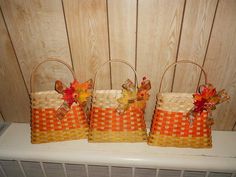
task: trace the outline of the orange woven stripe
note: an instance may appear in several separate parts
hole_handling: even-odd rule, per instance
[[[211,127],[207,125],[206,121],[207,117],[207,112],[204,112],[200,115],[196,116],[192,125],[191,127],[189,121],[189,120],[186,114],[178,112],[170,112],[162,110],[156,109],[154,117],[152,124],[151,133],[154,134],[158,134],[171,136],[182,137],[189,137],[187,136],[197,137],[210,136],[211,134]]]
[[[128,131],[141,130],[146,129],[146,127],[142,110],[133,108],[128,109],[124,114],[118,114],[115,108],[105,108],[93,107],[91,113],[90,128],[94,130],[105,131],[111,130],[114,131]]]
[[[72,108],[71,109],[61,121],[57,119],[56,115],[55,117],[56,109],[51,108],[41,109],[37,109],[33,108],[32,111],[32,115],[31,124],[32,130],[37,131],[49,131],[58,130],[73,129],[89,127],[83,110],[80,106],[72,106]]]

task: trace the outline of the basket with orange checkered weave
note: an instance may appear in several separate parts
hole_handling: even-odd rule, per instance
[[[201,104],[205,101],[204,99],[199,102],[193,99],[193,95],[198,96],[202,94],[196,92],[195,94],[187,93],[165,93],[161,92],[161,89],[164,76],[168,69],[180,63],[188,63],[193,64],[201,68],[205,77],[205,85],[204,87],[208,89],[207,77],[206,73],[202,67],[196,63],[186,60],[181,60],[168,66],[164,72],[161,79],[160,83],[159,92],[157,95],[157,103],[148,140],[148,145],[161,146],[186,147],[197,148],[208,148],[212,147],[211,125],[213,124],[212,117],[211,119],[209,115],[210,109],[209,111],[205,110],[199,112],[200,109],[204,109]],[[217,98],[221,99],[225,96],[225,92],[223,90],[217,95],[216,94],[216,90],[212,88],[213,93],[218,97]],[[202,92],[203,96],[206,96],[206,90]],[[198,112],[193,114],[193,110]],[[215,97],[214,98],[210,101],[214,101]],[[212,86],[210,83],[210,89]]]
[[[31,89],[31,143],[35,144],[60,141],[82,139],[87,138],[88,130],[88,124],[84,110],[84,105],[82,105],[77,102],[70,103],[70,107],[62,98],[66,95],[61,94],[66,90],[61,90],[61,93],[59,93],[55,90],[45,91],[36,92],[34,86],[34,79],[36,70],[43,64],[47,62],[58,62],[66,66],[71,72],[74,78],[74,84],[76,80],[75,74],[72,69],[69,65],[64,62],[60,60],[51,58],[44,61],[38,64],[34,69],[31,75],[30,83]],[[63,85],[58,81],[56,83],[58,82],[62,85],[56,86],[60,89],[63,89]]]
[[[128,63],[122,60],[110,60],[102,65],[98,70],[95,76],[94,83],[94,87],[91,113],[90,120],[89,139],[88,137],[89,142],[141,142],[146,141],[147,137],[146,131],[146,127],[144,117],[144,110],[139,107],[130,105],[123,113],[119,113],[118,109],[119,105],[119,100],[121,100],[123,90],[96,90],[96,78],[99,71],[107,64],[113,62],[119,62],[128,65],[133,71],[135,73],[136,79],[134,90],[137,90],[138,85],[137,78],[137,74],[134,68]]]

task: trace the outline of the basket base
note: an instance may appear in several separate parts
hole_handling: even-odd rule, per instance
[[[53,142],[63,141],[72,140],[87,139],[88,135],[88,128],[80,128],[78,129],[61,130],[49,131],[31,131],[31,143],[34,144],[46,143]]]
[[[212,138],[211,136],[207,137],[176,137],[164,135],[156,134],[150,134],[150,135],[148,139],[148,144],[152,146],[171,147],[188,148],[186,147],[193,148],[212,148]]]
[[[140,142],[146,142],[147,140],[147,136],[146,131],[142,130],[130,131],[106,131],[90,130],[89,135],[88,141],[91,142],[97,142],[95,143],[101,142],[99,143],[108,142],[127,142],[131,143]]]

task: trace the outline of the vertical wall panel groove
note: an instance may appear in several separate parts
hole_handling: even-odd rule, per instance
[[[202,66],[204,66],[206,59],[207,54],[210,42],[212,34],[213,27],[215,22],[215,19],[218,7],[219,1],[220,0],[217,0],[217,3],[214,15],[212,24],[210,32],[208,41],[205,53],[203,62]],[[198,87],[199,87],[201,80],[201,78],[203,73],[201,70],[200,76],[198,82]]]
[[[161,76],[166,66],[175,61],[180,30],[183,11],[184,4],[184,0],[173,1],[171,0],[139,0],[139,10],[138,39],[137,70],[140,75],[145,75],[152,80],[152,86],[151,95],[146,112],[146,120],[150,122],[152,118],[153,113],[156,101],[156,95],[158,91]],[[163,86],[163,91],[170,91],[172,82],[173,75],[173,71],[171,71],[166,74]]]
[[[7,33],[9,37],[10,42],[15,56],[16,57],[16,61],[21,75],[22,75],[24,83],[24,84],[26,87],[27,88],[26,80],[24,79],[22,70],[21,70],[18,58],[17,57],[16,51],[13,43],[12,40],[9,30],[4,17],[1,7],[0,8],[1,14],[3,18],[4,24],[6,28]],[[27,89],[28,94],[29,94],[29,90]]]
[[[184,18],[185,14],[184,16],[185,12],[186,4],[186,0],[184,0],[183,10],[182,15],[181,25],[180,28],[180,32],[178,41],[176,54],[175,61],[175,63],[178,59],[178,56],[180,47],[180,43],[183,30],[182,31],[183,27]],[[174,66],[173,76],[172,78],[171,87],[171,91],[173,91],[174,80],[175,78],[176,70],[176,66]]]
[[[69,34],[67,26],[67,23],[65,13],[65,9],[64,5],[63,0],[61,0],[63,12],[63,14],[65,25],[67,40],[69,49],[71,62],[72,68],[75,70],[73,61],[71,48]]]
[[[177,57],[179,61],[181,59],[190,60],[202,65],[204,61],[204,56],[206,52],[207,46],[212,25],[214,17],[215,9],[216,11],[217,0],[201,0],[197,1],[193,0],[187,0],[186,5],[186,9],[185,11],[181,38],[180,39],[180,44]],[[176,72],[174,80],[173,91],[178,92],[194,92],[198,84],[198,81],[200,76],[201,70],[195,66],[188,64],[182,64],[177,66],[176,67]]]
[[[138,38],[138,21],[139,7],[139,0],[137,0],[136,3],[136,30],[135,35],[136,33],[135,38],[135,68],[137,71],[137,52]]]
[[[107,34],[107,26],[106,0],[64,0],[64,5],[68,31],[69,35],[73,61],[75,70],[78,78],[84,81],[88,79],[93,78],[96,71],[100,65],[109,59],[108,39]],[[110,86],[110,81],[109,64],[99,75],[98,79],[97,84],[99,88],[104,88],[108,89]]]
[[[14,45],[19,63],[23,73],[24,78],[26,81],[29,90],[29,84],[30,74],[34,66],[40,62],[48,57],[54,57],[59,58],[71,65],[71,62],[64,21],[62,5],[60,0],[49,1],[45,0],[11,0],[13,1],[0,0],[0,4]],[[55,79],[60,79],[60,78],[68,83],[71,78],[68,71],[60,65],[55,63],[51,64],[51,63],[42,68],[37,74],[37,79],[36,81],[38,90],[49,90],[54,88],[54,83]]]
[[[236,131],[236,120],[235,123],[234,123],[232,131]]]
[[[4,171],[1,165],[0,166],[0,175],[4,176],[2,177],[7,177],[7,176]]]
[[[10,122],[14,121],[19,122],[24,122],[29,121],[30,115],[30,103],[28,93],[22,76],[12,44],[3,18],[2,13],[0,13],[0,32],[1,36],[0,41],[0,51],[1,55],[0,66],[0,84],[1,82],[0,91],[0,109],[1,113],[5,119],[5,121]]]
[[[236,1],[232,0],[220,0],[219,3],[216,16],[211,38],[204,65],[207,71],[209,80],[219,90],[225,88],[231,97],[230,102],[218,106],[216,110],[213,115],[215,119],[215,123],[214,128],[218,130],[232,130],[236,119],[236,112],[235,108],[236,102],[236,73],[235,69],[236,65],[236,22]]]
[[[106,7],[107,21],[107,29],[108,43],[108,57],[110,61],[111,59],[111,55],[110,52],[111,54],[110,50],[111,52],[110,47],[110,39],[109,24],[109,13],[108,4],[108,0],[106,0]],[[110,88],[112,88],[112,76],[111,67],[111,63],[109,63],[109,67],[110,73],[109,72],[110,76]]]
[[[1,112],[0,113],[0,124],[2,121],[3,123],[5,119],[4,118]]]
[[[135,57],[136,25],[136,10],[137,0],[108,0],[109,23],[110,41],[110,51],[111,59],[122,59],[127,61],[135,67]],[[131,79],[135,77],[131,69],[126,67],[122,64],[116,64],[118,63],[110,65],[112,66],[112,83],[113,89],[121,89],[121,86],[126,79],[129,78]]]

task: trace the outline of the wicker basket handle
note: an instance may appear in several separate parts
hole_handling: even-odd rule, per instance
[[[129,63],[123,60],[117,59],[112,59],[114,60],[109,60],[102,64],[98,69],[95,74],[94,78],[94,82],[93,87],[94,85],[93,93],[96,89],[96,82],[98,73],[102,70],[105,65],[109,63],[122,63],[130,67],[134,73],[135,75],[135,86],[137,89],[138,85],[138,78],[137,73],[134,67]]]
[[[178,61],[177,61],[169,65],[165,70],[161,78],[159,89],[159,94],[161,91],[162,85],[164,77],[166,73],[171,67],[175,66],[180,63],[189,63],[197,66],[203,71],[205,80],[205,84],[209,83],[208,82],[207,80],[207,76],[206,72],[202,66],[192,61],[188,60],[180,60]]]
[[[31,74],[30,79],[30,91],[32,92],[34,89],[34,79],[35,73],[42,64],[53,61],[54,62],[58,62],[64,65],[69,69],[72,74],[73,77],[76,81],[76,77],[74,72],[71,66],[66,63],[63,61],[56,58],[49,58],[41,62],[37,65],[35,66]]]

